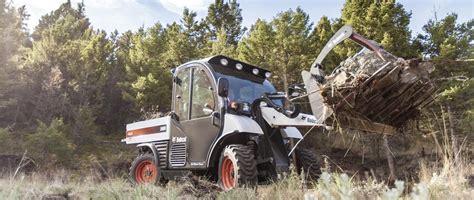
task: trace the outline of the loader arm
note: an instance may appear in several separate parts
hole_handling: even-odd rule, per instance
[[[358,34],[354,32],[352,27],[348,25],[345,25],[336,32],[330,39],[326,44],[319,54],[315,61],[311,67],[311,74],[316,75],[320,74],[322,63],[325,58],[330,51],[336,46],[348,38],[360,45],[375,52],[379,58],[385,61],[385,59],[382,54],[381,51],[382,48],[376,45],[369,40]]]

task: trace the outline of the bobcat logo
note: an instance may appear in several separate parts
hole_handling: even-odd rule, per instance
[[[183,143],[187,141],[187,137],[172,137],[172,142],[175,143]]]

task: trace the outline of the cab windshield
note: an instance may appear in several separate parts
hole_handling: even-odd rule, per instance
[[[229,88],[228,99],[231,101],[244,102],[253,103],[253,101],[261,97],[265,93],[275,93],[276,91],[275,87],[267,80],[265,80],[261,83],[253,81],[232,76],[221,74],[217,74],[221,77],[228,79],[229,83]]]

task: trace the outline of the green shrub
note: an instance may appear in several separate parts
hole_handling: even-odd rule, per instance
[[[92,109],[90,108],[82,108],[77,110],[75,114],[75,122],[70,124],[72,128],[71,130],[71,134],[73,137],[75,145],[76,144],[79,146],[87,145],[92,144],[97,141],[96,135],[99,131],[98,127],[95,123],[96,117]]]
[[[4,129],[0,128],[0,154],[12,154],[14,150],[14,145],[12,133],[6,129]]]
[[[37,162],[50,165],[59,164],[63,166],[68,165],[70,162],[75,149],[75,146],[70,138],[68,138],[68,127],[63,123],[62,119],[55,119],[48,125],[44,124],[43,122],[39,122],[39,125],[35,133],[27,136],[27,145],[28,151]]]

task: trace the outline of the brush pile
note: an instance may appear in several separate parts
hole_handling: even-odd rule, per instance
[[[428,76],[434,69],[433,63],[427,62],[422,62],[416,59],[406,60],[397,57],[387,52],[382,51],[382,55],[383,59],[373,52],[365,49],[364,50],[340,63],[339,67],[335,69],[333,73],[326,77],[326,82],[322,88],[322,94],[326,104],[332,108],[336,116],[340,116],[356,118],[387,125],[398,128],[404,125],[407,121],[416,117],[420,109],[433,101],[436,88],[435,84]]]

